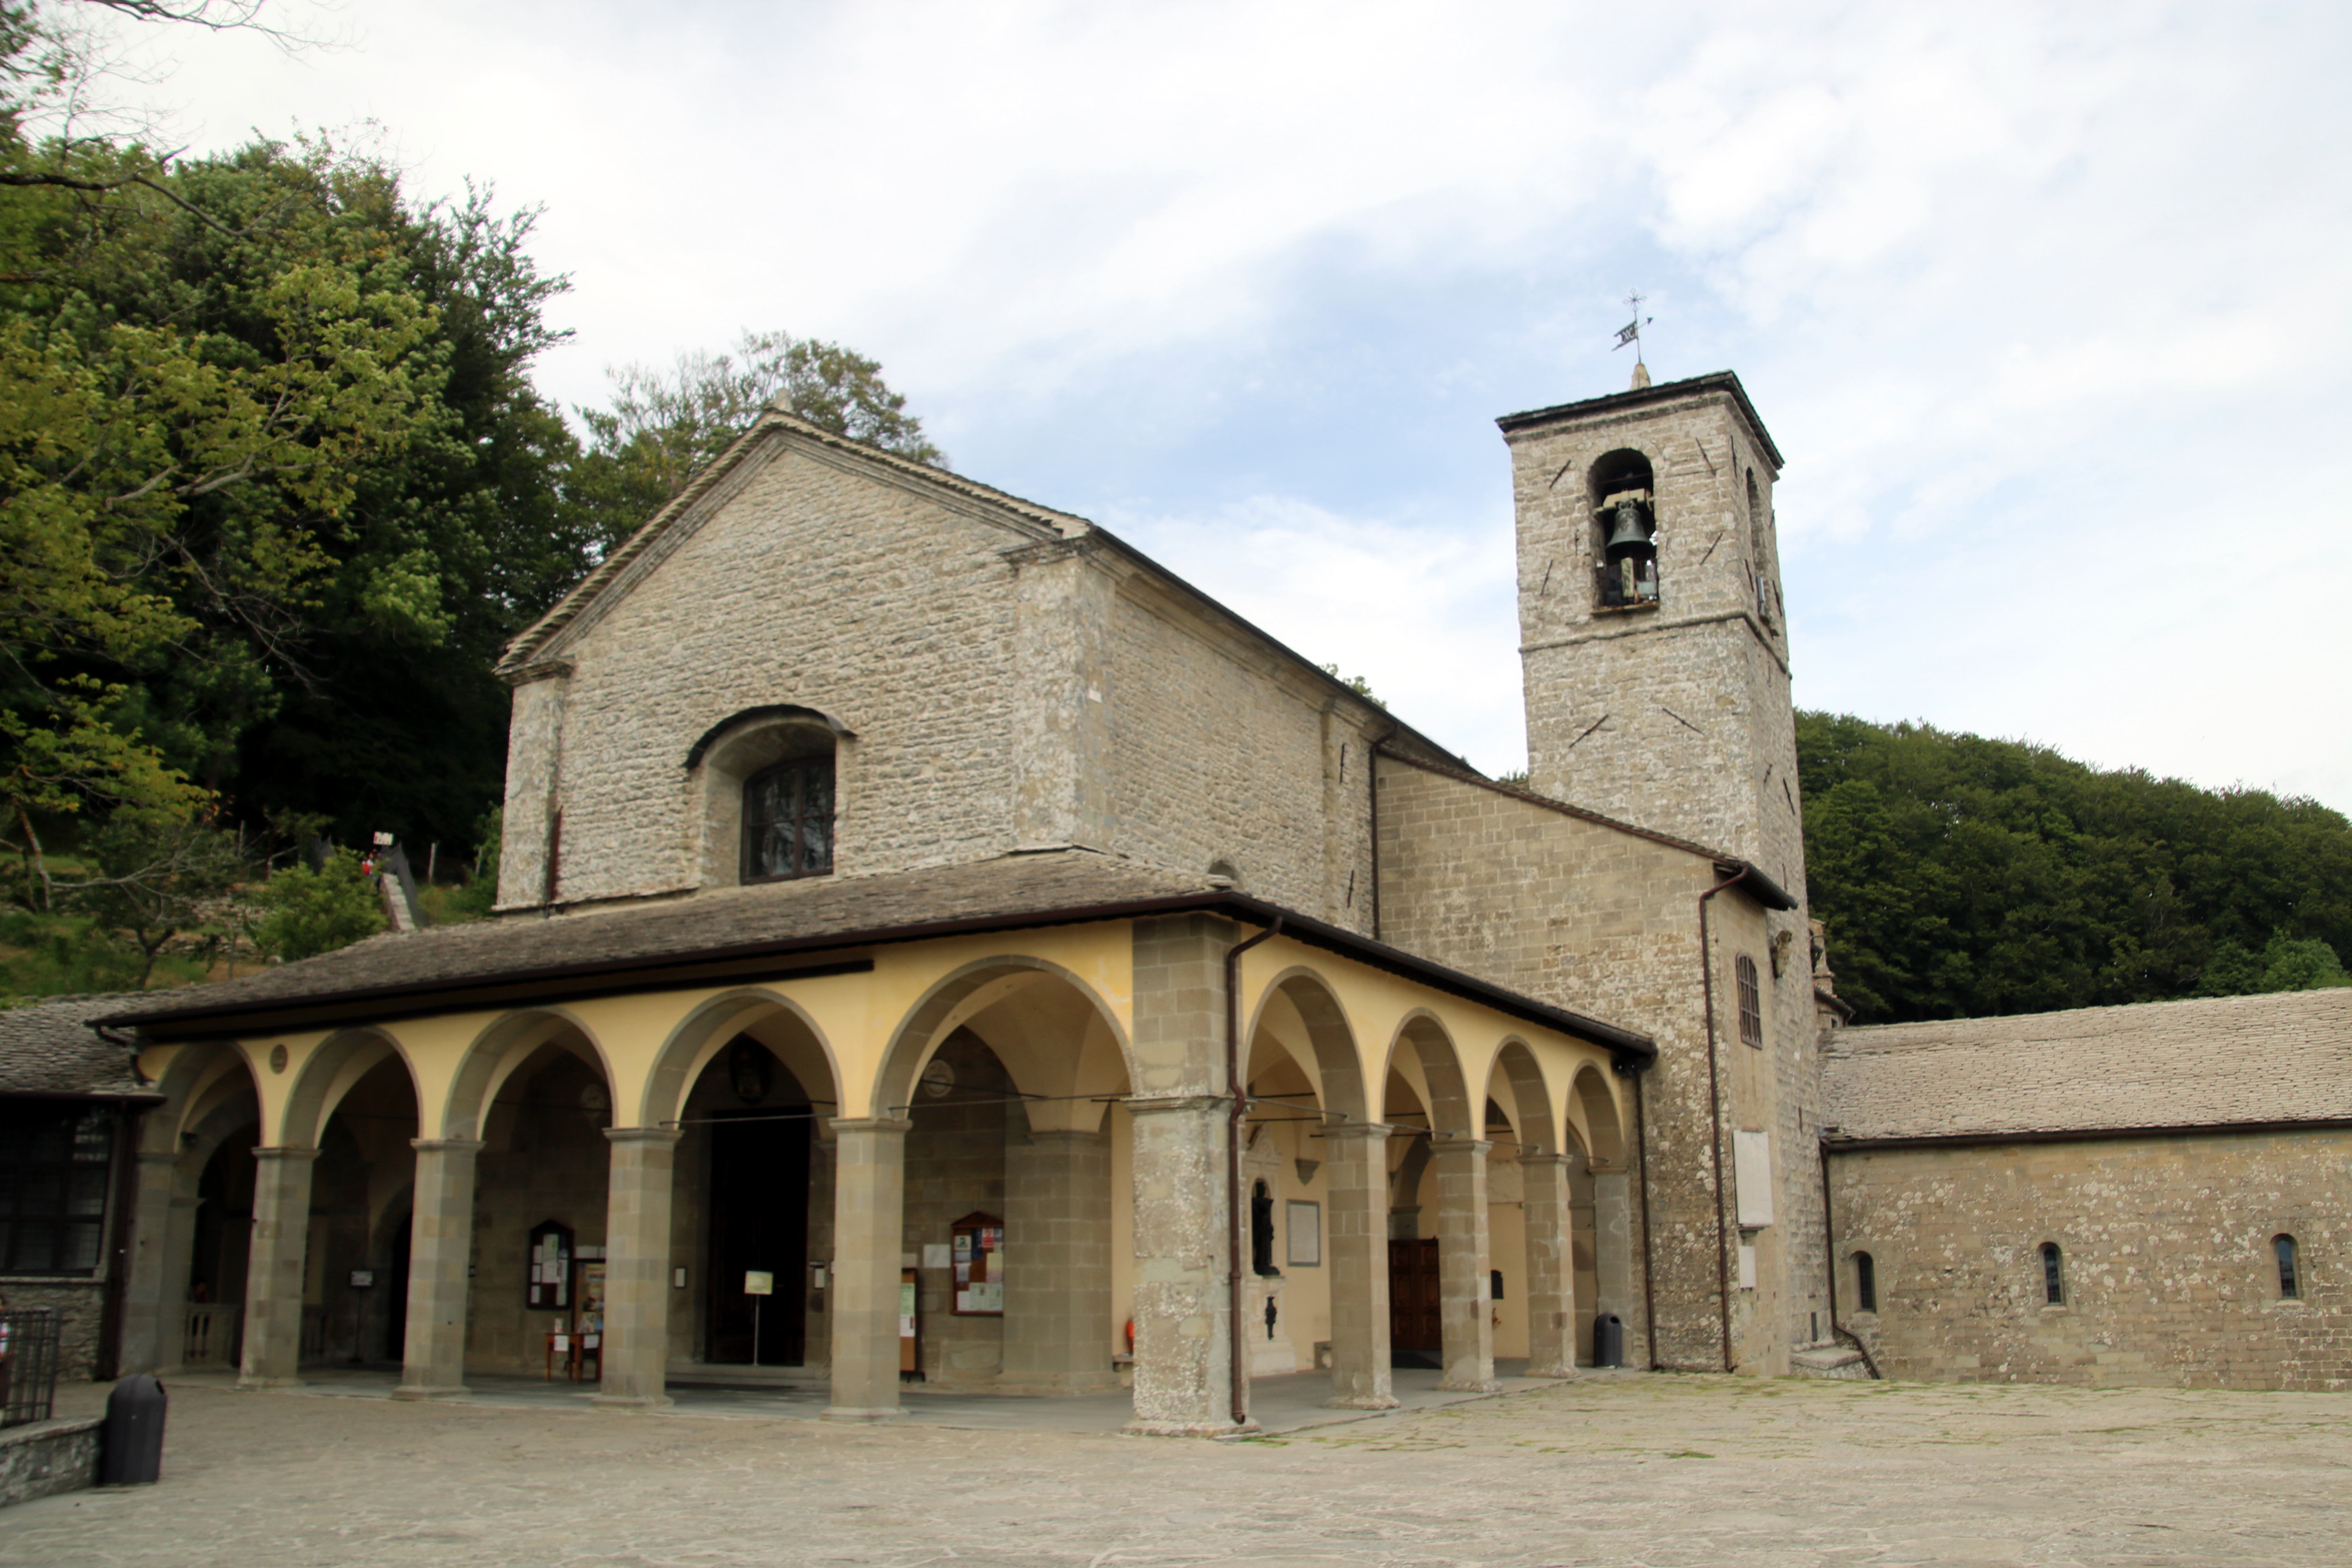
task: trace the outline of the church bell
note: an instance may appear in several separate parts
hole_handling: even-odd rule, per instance
[[[1611,514],[1610,530],[1604,548],[1612,555],[1625,546],[1646,546],[1651,542],[1652,532],[1646,515],[1646,509],[1638,501],[1629,498],[1617,502]]]

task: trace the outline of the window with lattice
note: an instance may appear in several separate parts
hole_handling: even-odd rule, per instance
[[[1763,1024],[1757,965],[1750,957],[1741,953],[1735,963],[1740,1037],[1747,1046],[1761,1049],[1764,1045]]]
[[[115,1114],[107,1108],[47,1101],[22,1101],[0,1107],[0,1272],[21,1275],[93,1276],[100,1268],[115,1133]]]

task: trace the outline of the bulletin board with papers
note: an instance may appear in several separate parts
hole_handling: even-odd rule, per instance
[[[998,1216],[975,1212],[955,1222],[951,1227],[952,1311],[957,1316],[1002,1316],[1004,1310],[1004,1283],[1006,1266],[1003,1223]]]

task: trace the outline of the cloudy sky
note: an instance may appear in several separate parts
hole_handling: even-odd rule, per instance
[[[1493,416],[1622,388],[1631,355],[1610,348],[1633,287],[1649,296],[1649,364],[1660,379],[1737,369],[1789,461],[1778,505],[1801,704],[2035,741],[2094,763],[2308,795],[2352,810],[2352,9],[2322,4],[2036,5],[1423,4],[643,4],[278,0],[269,16],[331,43],[289,54],[253,36],[146,35],[174,67],[143,94],[197,150],[315,126],[376,141],[425,195],[491,180],[506,204],[544,206],[537,255],[574,285],[555,313],[577,336],[541,364],[542,384],[567,404],[598,399],[606,365],[720,346],[747,326],[836,339],[876,355],[962,472],[1117,529],[1312,658],[1365,676],[1401,714],[1492,771],[1522,764],[1507,462]]]

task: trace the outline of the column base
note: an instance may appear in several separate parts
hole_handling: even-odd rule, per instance
[[[1401,1403],[1394,1397],[1386,1395],[1356,1395],[1352,1396],[1336,1396],[1322,1402],[1322,1407],[1350,1410],[1381,1411],[1397,1408]]]
[[[463,1384],[442,1385],[419,1385],[403,1384],[396,1387],[389,1396],[394,1400],[415,1401],[464,1397],[469,1395],[471,1390]]]
[[[593,1406],[621,1411],[649,1411],[671,1408],[674,1403],[667,1394],[650,1396],[596,1394],[588,1401]]]
[[[877,1423],[903,1419],[907,1412],[899,1406],[877,1407],[836,1406],[829,1406],[821,1413],[821,1419],[830,1421],[861,1423]]]
[[[1123,1434],[1151,1436],[1222,1438],[1252,1436],[1263,1431],[1260,1424],[1254,1418],[1237,1426],[1229,1421],[1217,1424],[1202,1424],[1175,1421],[1132,1420],[1121,1428]]]
[[[1523,1374],[1527,1377],[1559,1380],[1573,1379],[1577,1374],[1577,1368],[1571,1363],[1557,1363],[1539,1365],[1531,1363]]]
[[[1439,1391],[1486,1394],[1498,1392],[1499,1384],[1493,1378],[1455,1380],[1450,1377],[1441,1381],[1438,1386]]]

